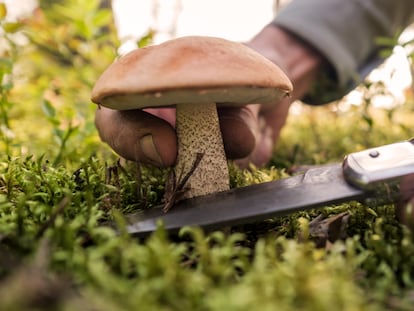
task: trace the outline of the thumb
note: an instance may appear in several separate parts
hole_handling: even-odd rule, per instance
[[[177,150],[176,145],[177,141],[175,131],[168,122],[142,110],[132,110],[122,111],[114,110],[103,107],[99,107],[96,111],[95,118],[95,123],[102,141],[106,142],[115,152],[126,159],[148,164],[164,167],[172,166],[176,159]]]

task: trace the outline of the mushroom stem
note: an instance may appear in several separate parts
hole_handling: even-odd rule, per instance
[[[185,191],[184,198],[188,198],[205,195],[216,192],[229,190],[229,176],[228,169],[218,117],[216,104],[212,103],[199,105],[189,103],[176,105],[176,128],[178,140],[178,150],[177,163],[175,167],[175,176],[179,178],[186,175],[192,168],[193,164],[199,153],[203,154],[202,159],[184,186],[189,191]]]

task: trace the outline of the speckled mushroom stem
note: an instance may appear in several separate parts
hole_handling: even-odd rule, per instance
[[[198,153],[203,153],[203,158],[192,174],[185,186],[188,190],[184,196],[188,198],[205,195],[217,192],[229,190],[229,178],[228,167],[224,149],[217,111],[216,103],[204,104],[177,104],[176,121],[176,128],[178,139],[178,156],[175,171],[176,177],[183,176],[190,171]]]

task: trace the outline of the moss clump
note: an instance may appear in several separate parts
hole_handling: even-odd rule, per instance
[[[183,228],[178,236],[170,237],[161,227],[146,239],[136,240],[125,232],[125,214],[138,209],[149,208],[160,203],[164,192],[166,171],[123,162],[100,142],[93,123],[93,105],[88,105],[91,86],[96,78],[115,56],[116,43],[110,12],[100,9],[98,1],[64,0],[64,6],[51,3],[22,23],[13,25],[14,31],[22,26],[31,42],[22,47],[13,41],[10,25],[2,35],[4,49],[0,53],[0,310],[308,310],[412,310],[414,280],[414,242],[412,233],[395,221],[394,206],[368,206],[355,202],[300,212],[283,217],[207,233],[198,228]],[[409,138],[413,122],[412,101],[405,105],[386,110],[375,108],[367,102],[343,110],[343,104],[333,104],[327,107],[301,108],[301,114],[292,114],[269,166],[261,169],[240,170],[231,165],[231,187],[238,187],[287,177],[299,166],[341,161],[346,153]],[[320,215],[327,219],[344,213],[349,214],[343,238],[318,247],[312,232],[312,222]],[[0,3],[0,26],[4,29],[6,10]],[[118,230],[108,225],[108,219],[116,223]]]

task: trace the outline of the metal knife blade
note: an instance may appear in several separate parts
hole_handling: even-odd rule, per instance
[[[224,192],[186,200],[179,202],[169,212],[164,213],[161,208],[155,208],[145,212],[128,215],[128,232],[134,235],[145,235],[155,230],[162,220],[165,229],[169,231],[176,231],[184,226],[201,226],[207,229],[212,229],[224,226],[246,223],[284,215],[300,210],[324,206],[335,203],[339,203],[351,200],[360,200],[367,196],[366,192],[349,185],[342,176],[342,164],[334,164],[311,169],[300,175],[275,181],[239,188]]]
[[[407,174],[414,173],[414,145],[408,141],[370,149],[348,155],[342,163],[329,164],[312,168],[299,175],[270,182],[248,186],[210,195],[185,200],[178,203],[167,213],[163,212],[162,207],[156,208],[133,214],[127,216],[128,225],[126,230],[131,234],[137,236],[144,236],[155,230],[161,222],[166,230],[172,232],[177,231],[184,226],[200,226],[206,229],[211,229],[263,220],[274,217],[286,215],[296,211],[320,207],[352,201],[366,201],[371,199],[390,202],[397,201],[399,193],[397,183],[400,177]],[[391,186],[397,185],[397,189]]]

